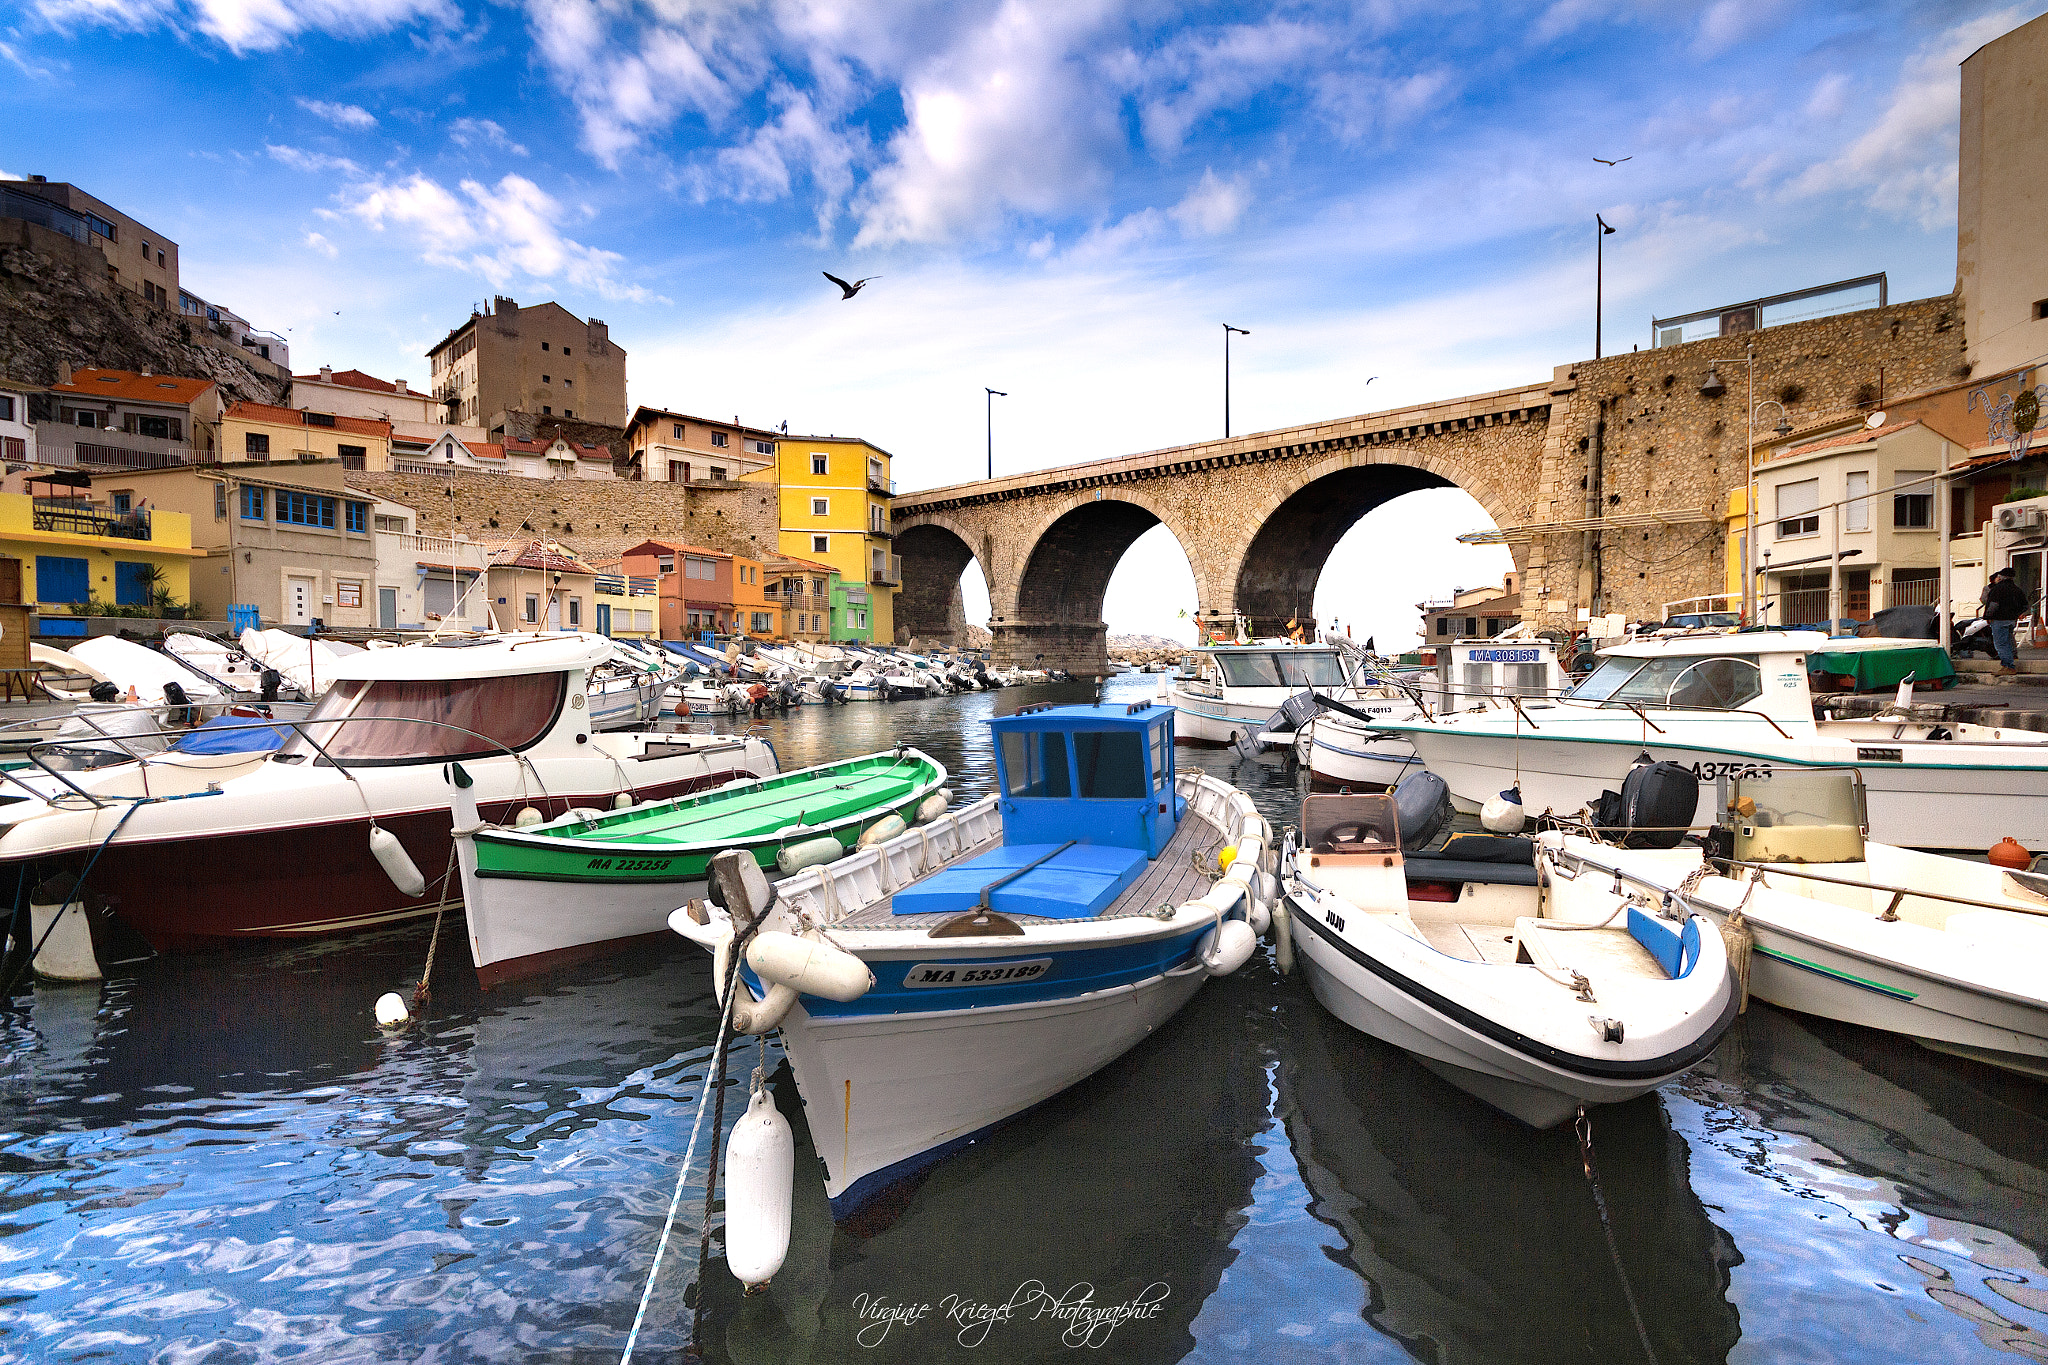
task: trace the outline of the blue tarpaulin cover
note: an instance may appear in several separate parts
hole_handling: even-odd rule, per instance
[[[264,725],[253,717],[220,716],[203,724],[171,746],[176,752],[205,755],[271,751],[280,748],[292,733],[289,727]]]
[[[1096,845],[1074,845],[992,892],[990,907],[998,913],[1060,919],[1089,919],[1108,907],[1123,890],[1137,880],[1150,860],[1143,849]],[[898,915],[960,912],[974,908],[984,886],[1055,851],[1059,844],[1007,845],[939,873],[895,894],[891,911]]]

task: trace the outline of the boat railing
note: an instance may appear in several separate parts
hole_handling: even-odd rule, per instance
[[[99,796],[79,786],[62,770],[45,761],[46,753],[91,748],[105,752],[104,744],[140,763],[178,753],[169,745],[187,734],[200,733],[199,727],[167,723],[171,713],[196,709],[165,704],[146,707],[159,727],[152,735],[118,734],[106,730],[91,713],[76,713],[66,719],[80,721],[95,733],[45,740],[17,752],[80,799],[99,809],[155,799],[146,792],[132,796]],[[352,783],[358,781],[345,762],[335,759],[305,727],[342,725],[358,722],[398,723],[428,726],[454,731],[499,752],[483,756],[509,756],[531,770],[519,752],[486,735],[448,722],[419,717],[376,716],[287,719],[248,717],[245,724],[206,727],[204,733],[215,735],[248,731],[289,729]],[[56,804],[51,795],[29,786],[16,772],[0,771],[0,783],[15,785],[34,799]],[[129,741],[156,737],[170,742],[161,750],[140,749]],[[48,722],[47,717],[0,726],[0,741],[9,730]],[[553,799],[542,786],[543,799]],[[132,709],[117,714],[133,716]],[[455,761],[458,756],[448,755],[446,761]]]

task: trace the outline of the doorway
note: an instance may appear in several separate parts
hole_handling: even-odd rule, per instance
[[[309,624],[311,619],[310,611],[314,600],[314,581],[308,578],[292,577],[287,580],[287,621],[293,624]]]
[[[379,587],[378,592],[378,624],[381,629],[393,629],[397,628],[398,612],[398,589],[394,587]]]
[[[612,633],[612,608],[610,604],[601,602],[596,605],[596,622],[597,632],[603,636],[610,637]]]

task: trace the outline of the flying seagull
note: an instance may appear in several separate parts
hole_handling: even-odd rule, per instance
[[[1622,162],[1633,159],[1632,155],[1615,160],[1611,160],[1595,157],[1592,159],[1601,164],[1607,165],[1611,167],[1616,166]]]
[[[821,272],[830,281],[843,290],[843,301],[852,299],[866,283],[873,279],[881,277],[867,277],[850,283],[828,272]]]

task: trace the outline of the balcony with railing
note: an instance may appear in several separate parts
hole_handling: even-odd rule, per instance
[[[894,539],[890,519],[881,508],[871,508],[868,535],[875,538]]]
[[[896,491],[896,482],[871,470],[867,475],[866,484],[869,491],[888,496],[893,496]]]
[[[375,535],[379,562],[393,563],[402,561],[439,564],[461,569],[481,571],[488,567],[488,551],[480,542],[413,532],[377,531]]]
[[[900,556],[888,555],[879,562],[872,563],[869,578],[870,584],[891,587],[897,586],[901,583]]]
[[[31,519],[33,529],[42,532],[148,541],[152,538],[150,512],[141,509],[125,512],[106,511],[74,500],[37,498],[34,502]]]
[[[154,444],[150,449],[80,441],[68,446],[52,443],[46,438],[39,438],[35,458],[40,463],[67,468],[151,469],[176,467],[208,460],[208,453],[181,446]]]
[[[659,590],[659,577],[649,575],[628,575],[600,573],[594,577],[594,592],[600,595],[626,597],[656,597]]]

